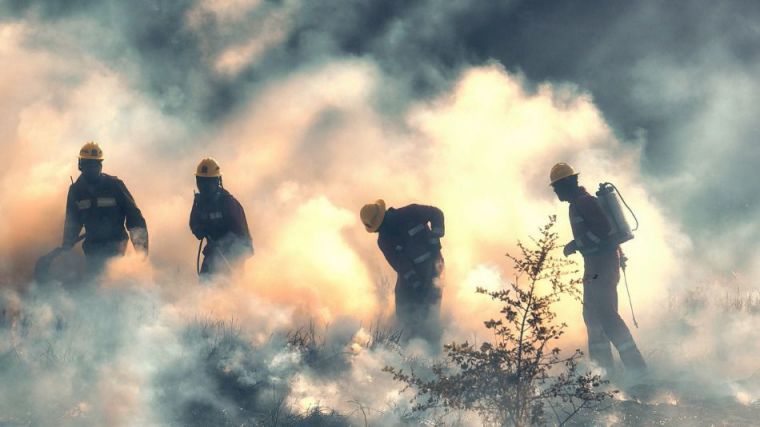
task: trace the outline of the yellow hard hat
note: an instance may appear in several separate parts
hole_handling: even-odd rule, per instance
[[[195,176],[200,177],[220,177],[222,176],[220,167],[217,161],[213,158],[205,158],[198,164]]]
[[[99,144],[93,141],[91,141],[84,144],[80,150],[78,158],[85,160],[104,160],[103,152]]]
[[[366,204],[361,208],[360,215],[361,220],[368,232],[376,232],[382,224],[386,210],[386,205],[384,200],[380,199],[372,204]]]
[[[577,176],[579,173],[574,170],[571,166],[565,163],[558,163],[552,167],[550,174],[550,186],[561,180],[567,178],[571,176]]]

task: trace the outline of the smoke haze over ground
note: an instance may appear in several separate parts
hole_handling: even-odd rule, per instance
[[[408,363],[396,352],[380,347],[343,354],[377,322],[392,315],[394,275],[358,219],[358,207],[381,197],[394,207],[414,202],[437,205],[446,213],[444,313],[446,341],[482,338],[482,322],[495,310],[474,288],[498,288],[513,274],[504,254],[557,213],[562,237],[571,240],[565,209],[547,186],[548,169],[558,160],[574,164],[589,191],[605,180],[617,184],[643,224],[635,240],[625,245],[634,301],[642,328],[633,332],[658,377],[679,383],[678,391],[703,383],[715,395],[733,397],[743,406],[758,401],[756,261],[753,248],[760,230],[754,216],[755,111],[758,31],[756,5],[737,1],[717,6],[707,19],[699,2],[677,8],[653,1],[617,8],[602,2],[504,2],[500,5],[463,1],[312,2],[289,0],[78,2],[8,0],[0,4],[0,153],[7,162],[0,172],[0,281],[7,310],[27,313],[21,336],[4,331],[4,350],[15,354],[0,365],[2,381],[24,377],[21,390],[0,387],[1,408],[25,407],[37,424],[145,425],[184,421],[191,401],[238,413],[233,418],[275,407],[272,398],[297,413],[321,405],[358,416],[352,400],[376,410],[369,415],[376,425],[397,423],[407,400],[380,370],[385,364]],[[31,273],[35,259],[60,243],[68,176],[77,177],[76,154],[82,142],[93,139],[105,148],[104,172],[123,178],[147,220],[151,241],[149,261],[132,254],[112,264],[102,287],[69,293],[32,284]],[[220,160],[225,186],[245,207],[256,252],[236,277],[209,287],[199,286],[194,272],[197,243],[187,225],[195,184],[192,174],[198,160],[208,155]],[[315,368],[284,344],[282,335],[311,321],[328,326],[324,348],[341,356],[336,366]],[[213,353],[213,337],[227,333],[216,322],[232,322],[232,334],[217,365],[252,401],[237,402],[228,385],[194,358]],[[570,324],[564,347],[583,347],[585,334],[578,303],[569,300],[560,306],[560,318]],[[628,322],[627,298],[619,287],[621,313]],[[47,410],[23,406],[36,400]]]

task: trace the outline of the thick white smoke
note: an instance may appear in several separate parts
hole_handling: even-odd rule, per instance
[[[249,393],[257,383],[272,389],[245,403],[256,409],[263,399],[281,399],[288,408],[304,412],[320,404],[340,411],[359,424],[366,414],[372,424],[396,424],[410,406],[381,367],[412,363],[393,349],[352,347],[368,333],[371,323],[391,315],[394,275],[358,220],[358,207],[379,197],[396,207],[414,202],[438,205],[446,215],[447,233],[443,241],[446,267],[443,309],[448,319],[445,340],[483,338],[482,321],[497,314],[494,306],[473,291],[479,286],[495,289],[513,275],[504,252],[516,252],[515,240],[527,238],[552,215],[557,213],[562,237],[571,240],[565,205],[558,202],[548,186],[548,171],[556,161],[568,161],[581,171],[581,182],[591,191],[603,180],[617,184],[643,224],[634,241],[626,244],[633,299],[641,325],[636,338],[658,372],[682,357],[693,362],[687,373],[706,367],[725,382],[755,373],[754,347],[726,354],[715,349],[749,344],[753,317],[746,314],[722,320],[720,308],[689,313],[687,330],[662,328],[665,322],[675,323],[670,292],[687,288],[692,265],[681,257],[691,245],[675,219],[665,217],[642,183],[637,144],[620,144],[588,95],[571,86],[542,85],[533,91],[497,64],[466,69],[449,90],[430,100],[414,102],[408,112],[389,114],[376,106],[390,77],[369,58],[329,58],[282,74],[254,94],[232,114],[209,126],[168,113],[131,84],[130,71],[104,63],[73,43],[62,51],[31,48],[25,42],[34,29],[21,24],[0,24],[0,59],[7,65],[0,78],[0,152],[8,161],[1,171],[0,280],[14,324],[5,330],[3,354],[18,355],[1,366],[26,367],[23,385],[32,398],[23,402],[14,389],[2,387],[0,408],[20,408],[39,424],[144,425],[180,419],[193,401],[232,411],[240,410],[215,382],[227,374]],[[30,269],[36,257],[59,244],[68,179],[77,174],[75,156],[80,145],[91,138],[101,143],[107,155],[103,171],[123,178],[146,217],[152,244],[149,261],[132,254],[113,263],[100,287],[67,292],[30,285]],[[199,285],[194,273],[197,242],[186,226],[195,186],[192,173],[199,158],[214,155],[222,164],[225,185],[245,207],[257,253],[234,278],[206,287]],[[311,319],[328,328],[324,348],[336,355],[337,365],[310,365],[282,343],[282,333],[302,327]],[[257,62],[258,50],[280,42],[276,32],[243,46],[233,43],[215,62],[219,75],[238,73],[241,63]],[[566,301],[560,305],[560,319],[570,324],[564,347],[583,347],[585,334],[578,302]],[[258,2],[239,1],[230,6],[208,1],[194,14],[213,13],[232,20],[238,7],[248,10]],[[210,374],[198,358],[219,348],[226,350]],[[626,296],[620,287],[620,311],[629,320]],[[22,374],[4,369],[0,377],[8,381]],[[187,26],[203,36],[203,26],[194,27],[191,13]],[[55,371],[45,366],[47,356],[55,357]],[[757,389],[740,389],[753,402]],[[231,322],[232,332],[212,325]],[[227,333],[238,338],[214,342]]]

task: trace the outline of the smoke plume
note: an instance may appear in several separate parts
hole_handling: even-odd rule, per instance
[[[515,2],[492,9],[469,2],[324,2],[232,0],[171,2],[7,2],[0,25],[0,58],[6,66],[0,74],[0,153],[7,162],[0,171],[0,284],[9,326],[3,333],[0,379],[21,388],[0,387],[0,413],[15,408],[7,422],[107,425],[189,424],[196,413],[210,413],[207,423],[249,419],[253,414],[296,418],[324,405],[358,423],[364,415],[378,425],[399,423],[410,405],[380,369],[387,364],[412,364],[428,354],[412,345],[411,358],[384,346],[364,346],[375,322],[385,322],[392,315],[394,274],[357,218],[359,207],[380,197],[396,208],[411,203],[435,204],[446,214],[444,291],[445,340],[484,339],[482,322],[499,309],[473,292],[477,286],[495,289],[514,277],[505,252],[516,253],[516,241],[528,239],[551,215],[558,215],[561,236],[571,239],[566,210],[548,187],[548,171],[558,160],[574,164],[589,192],[608,180],[618,185],[642,225],[633,241],[625,245],[633,302],[642,328],[633,333],[658,376],[681,375],[750,403],[758,399],[759,388],[739,382],[757,373],[751,309],[724,317],[734,286],[752,296],[753,258],[745,251],[757,230],[753,221],[736,217],[736,197],[720,191],[737,172],[714,166],[744,150],[746,120],[724,104],[698,105],[674,125],[655,126],[656,132],[633,132],[620,111],[659,104],[663,96],[679,97],[682,68],[639,60],[626,78],[634,82],[634,101],[613,103],[611,83],[577,77],[610,53],[602,46],[573,63],[575,48],[555,57],[567,61],[541,67],[541,54],[505,53],[494,46],[516,46],[495,19],[508,16],[528,52],[550,42],[532,38],[544,9]],[[60,244],[68,177],[77,177],[76,153],[85,141],[98,140],[105,152],[104,172],[123,179],[147,220],[152,249],[146,261],[133,252],[111,264],[100,286],[65,289],[33,283],[31,272],[36,258]],[[197,243],[188,228],[196,162],[209,155],[220,161],[226,187],[245,207],[256,253],[235,276],[204,286],[195,275]],[[659,160],[665,143],[678,139],[693,141],[667,150],[686,154],[678,164],[705,163],[715,178],[706,186],[691,172],[671,171]],[[287,341],[287,333],[312,322],[326,334],[314,360],[308,360]],[[562,301],[559,317],[569,325],[563,348],[584,347],[585,331],[578,302]],[[696,68],[708,75],[702,97],[746,100],[746,94],[716,70]],[[83,258],[78,250],[56,262],[63,275]],[[716,204],[704,194],[722,195],[729,213],[712,222]],[[721,138],[732,142],[727,150],[695,150]],[[644,8],[620,21],[633,25],[652,11]],[[698,288],[727,297],[723,305],[693,291]],[[731,135],[718,129],[727,117],[739,123]],[[621,314],[629,320],[628,299],[619,287]],[[707,249],[704,242],[722,230],[730,230]]]

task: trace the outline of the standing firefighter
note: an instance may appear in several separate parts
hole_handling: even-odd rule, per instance
[[[569,202],[569,214],[574,240],[567,244],[563,250],[566,257],[578,251],[582,254],[584,261],[583,292],[583,316],[587,329],[590,358],[609,372],[615,370],[610,343],[614,344],[626,369],[634,372],[644,370],[646,366],[628,328],[618,312],[617,285],[620,279],[620,264],[622,253],[619,246],[611,237],[613,229],[610,219],[602,208],[598,199],[590,194],[578,184],[578,173],[566,163],[557,163],[550,172],[551,185],[560,201]]]
[[[379,232],[378,245],[388,262],[398,275],[395,290],[396,317],[400,325],[407,330],[410,336],[416,336],[426,339],[433,345],[437,345],[440,340],[440,312],[441,290],[437,283],[443,267],[440,238],[444,236],[444,216],[441,210],[435,207],[414,204],[396,209],[391,207],[387,211],[384,200],[378,200],[374,203],[365,205],[361,210],[360,217],[368,232]]]
[[[134,248],[148,256],[148,236],[146,222],[136,204],[134,199],[122,181],[116,177],[102,173],[103,151],[96,142],[88,142],[80,149],[78,167],[81,172],[80,176],[70,187],[68,192],[62,248],[71,249],[79,239],[79,234],[83,227],[85,231],[83,250],[86,256],[88,274],[94,276],[102,272],[106,262],[113,257],[121,256],[125,253],[128,239],[131,237]]]
[[[196,182],[199,193],[196,193],[190,216],[190,227],[193,234],[200,240],[206,239],[207,243],[203,250],[204,259],[199,274],[206,277],[211,274],[232,270],[233,265],[253,255],[253,247],[244,211],[241,205],[222,185],[222,176],[220,167],[214,158],[205,158],[199,164],[196,171]]]

